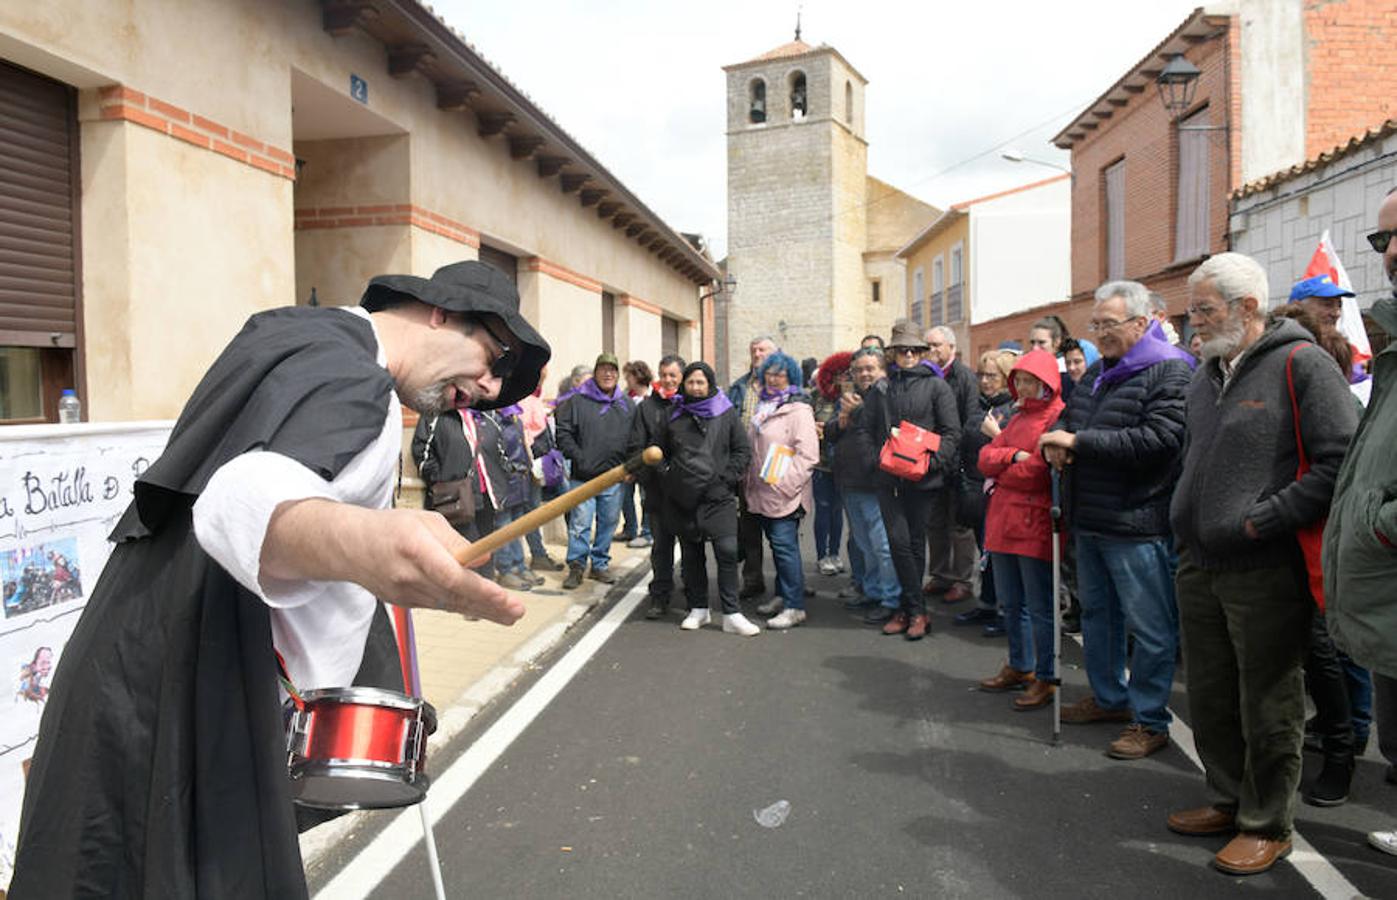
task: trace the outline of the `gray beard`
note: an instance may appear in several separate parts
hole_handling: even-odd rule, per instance
[[[446,381],[440,381],[420,389],[406,399],[407,405],[420,414],[439,414],[449,411],[453,408],[446,403],[446,392],[450,383]]]
[[[1200,350],[1203,359],[1221,358],[1225,359],[1232,357],[1245,334],[1245,327],[1241,319],[1232,319],[1218,336],[1204,342]]]

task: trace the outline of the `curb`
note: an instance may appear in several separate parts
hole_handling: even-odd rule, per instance
[[[634,562],[627,563],[617,582],[604,593],[572,603],[525,643],[490,668],[482,677],[461,693],[449,707],[438,711],[438,727],[432,738],[432,747],[444,748],[469,725],[478,714],[509,689],[525,672],[538,669],[537,661],[558,645],[587,614],[615,596],[621,596],[632,588],[632,577],[648,568],[649,553],[638,553]],[[309,880],[312,870],[324,862],[327,853],[361,830],[374,825],[376,813],[396,813],[398,809],[384,810],[363,810],[350,812],[301,834],[299,839],[303,867]],[[438,755],[429,746],[428,761],[433,763]]]

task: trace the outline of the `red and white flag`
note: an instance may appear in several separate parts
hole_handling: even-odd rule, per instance
[[[1355,349],[1354,362],[1360,363],[1372,358],[1372,350],[1356,298],[1351,296],[1342,298],[1341,315],[1336,327]],[[1353,292],[1350,279],[1330,240],[1330,234],[1327,228],[1321,236],[1320,242],[1303,276],[1307,278],[1328,274],[1335,285],[1346,291]]]

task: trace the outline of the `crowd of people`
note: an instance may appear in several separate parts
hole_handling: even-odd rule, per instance
[[[951,329],[898,321],[886,341],[878,334],[821,361],[792,358],[768,335],[751,339],[749,369],[723,390],[709,365],[666,355],[655,368],[603,354],[564,381],[550,411],[537,394],[515,414],[525,440],[507,440],[511,411],[475,412],[482,440],[499,440],[477,471],[477,508],[506,522],[549,488],[541,473],[528,486],[529,459],[557,453],[564,484],[576,486],[651,444],[665,450],[666,463],[582,505],[570,515],[566,588],[590,577],[608,583],[612,536],[651,548],[648,619],[667,618],[678,585],[686,601],[682,630],[713,624],[705,544],[713,547],[722,631],[752,637],[762,630],[742,609],[745,600],[773,631],[798,627],[811,612],[799,531],[804,517],[813,519],[814,569],[824,576],[850,575],[838,598],[885,635],[920,641],[931,627],[927,604],[973,602],[952,620],[1007,639],[1007,660],[978,686],[986,692],[1015,692],[1011,708],[1023,712],[1049,706],[1060,686],[1053,652],[1056,611],[1066,634],[1080,633],[1089,690],[1060,710],[1067,724],[1115,723],[1124,729],[1104,748],[1113,759],[1140,760],[1169,746],[1171,688],[1181,665],[1210,802],[1167,818],[1180,834],[1238,833],[1214,860],[1227,873],[1262,872],[1288,852],[1303,746],[1323,754],[1323,764],[1302,798],[1318,806],[1344,803],[1375,712],[1372,666],[1377,670],[1378,716],[1389,722],[1382,747],[1397,783],[1397,709],[1389,673],[1397,675],[1391,612],[1383,603],[1393,566],[1386,470],[1379,461],[1382,381],[1362,430],[1359,383],[1370,377],[1336,327],[1345,292],[1324,275],[1300,281],[1286,306],[1267,312],[1267,274],[1252,258],[1226,252],[1206,260],[1189,278],[1188,341],[1181,341],[1163,298],[1134,281],[1110,281],[1098,289],[1086,337],[1074,337],[1057,316],[1034,321],[1023,344],[1010,340],[966,365]],[[530,577],[518,550],[498,562],[500,583],[526,590]],[[1054,506],[1065,510],[1057,595],[1051,565]],[[1388,229],[1371,239],[1397,279],[1397,256]],[[558,567],[535,542],[532,569]],[[1319,553],[1326,514],[1333,518],[1323,568]],[[769,594],[762,562],[769,548],[776,580]],[[1397,835],[1377,833],[1373,841],[1397,852]],[[1397,219],[1397,200],[1389,199],[1383,216]],[[1316,712],[1306,721],[1306,691]]]

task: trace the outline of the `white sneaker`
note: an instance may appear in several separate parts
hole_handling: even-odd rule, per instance
[[[690,610],[688,614],[682,622],[680,626],[682,630],[697,630],[710,622],[711,618],[710,610],[707,608],[696,608]]]
[[[828,576],[834,575],[838,573],[838,566],[836,560],[832,557],[826,557],[818,560],[818,569],[821,575]]]
[[[838,574],[844,574],[847,570],[846,564],[841,557],[832,557],[835,566]]]
[[[758,613],[764,616],[769,616],[780,612],[784,607],[784,601],[778,596],[758,605],[756,609]]]
[[[754,636],[760,633],[760,628],[749,620],[741,613],[723,615],[722,627],[724,632],[747,637]]]
[[[1397,855],[1397,831],[1393,830],[1368,832],[1367,839],[1370,845],[1379,850],[1388,854]]]
[[[767,622],[767,629],[784,630],[803,624],[807,618],[804,610],[792,609],[785,609]]]

